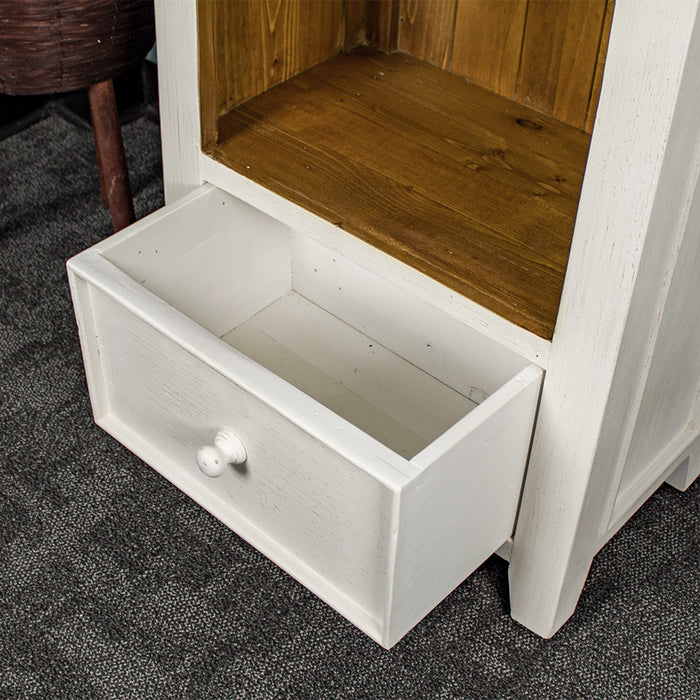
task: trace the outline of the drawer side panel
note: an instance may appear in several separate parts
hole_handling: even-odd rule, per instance
[[[395,643],[512,535],[542,379],[542,370],[532,364],[413,460],[425,469],[401,493],[398,541],[389,619],[385,626],[387,647]]]

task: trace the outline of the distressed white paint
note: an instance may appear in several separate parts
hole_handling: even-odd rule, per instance
[[[420,346],[424,341],[419,317],[428,312],[437,341],[448,337],[460,323],[431,309],[425,300],[379,279],[374,283],[354,262],[316,244],[306,245],[286,227],[208,184],[74,258],[68,265],[93,397],[102,405],[97,421],[120,441],[380,643],[390,647],[511,535],[543,370],[469,331],[478,352],[446,358],[423,352],[419,364],[401,357],[401,345]],[[386,336],[398,347],[386,348],[339,317],[341,306],[324,310],[324,284],[316,280],[313,303],[294,290],[294,277],[307,278],[337,262],[347,288],[342,305],[352,320],[366,314],[369,327],[380,328],[386,314],[405,327]],[[230,430],[242,444],[246,462],[207,474],[200,470],[201,447],[211,444],[222,430]],[[498,375],[503,379],[478,406],[429,371],[434,366],[446,376],[459,375],[458,362],[478,386],[491,386]],[[331,386],[343,417],[284,379],[290,352],[293,356],[291,378],[303,389]],[[371,436],[377,426],[364,426],[368,416],[384,426],[383,441]],[[336,298],[337,279],[321,275],[330,298]],[[345,411],[358,395],[364,404],[360,412]],[[384,291],[379,319],[372,319],[379,291]],[[217,264],[227,260],[235,274],[220,274]],[[252,289],[244,314],[238,299]],[[232,331],[220,332],[232,319],[239,325]],[[257,278],[266,267],[269,275],[263,286]],[[494,367],[489,366],[489,347],[493,347]],[[419,437],[402,443],[407,431]],[[476,357],[483,365],[466,367]],[[362,313],[349,302],[355,296]]]
[[[231,428],[223,428],[216,433],[213,445],[204,445],[197,451],[197,464],[201,472],[212,479],[229,472],[231,466],[243,465],[247,462],[248,456],[246,447]]]
[[[684,210],[679,211],[680,220],[677,224],[673,217],[664,212],[664,219],[670,222],[669,227],[660,226],[659,230],[664,232],[667,260],[663,279],[659,281],[659,302],[656,313],[660,320],[654,327],[644,361],[645,379],[619,489],[618,499],[628,491],[637,491],[636,482],[646,474],[646,465],[650,458],[694,422],[698,435],[697,415],[693,415],[700,392],[700,189],[695,185],[695,193]],[[688,143],[677,142],[677,147],[690,149],[695,145],[693,161],[695,169],[691,182],[697,183],[700,166],[700,120]],[[693,98],[700,104],[700,79]]]
[[[160,114],[165,198],[168,203],[176,201],[202,183],[199,162],[201,135],[199,109],[197,33],[196,16],[197,0],[159,0],[155,5]]]
[[[521,475],[512,471],[509,477],[483,467],[487,464],[525,463],[541,384],[542,370],[531,364],[488,401],[481,405],[412,460],[423,470],[403,491],[398,526],[398,541],[391,602],[390,639],[396,641],[443,599],[446,591],[454,588],[464,579],[463,570],[472,571],[508,540],[511,535],[521,489]]]
[[[419,296],[412,286],[404,287],[361,265],[309,236],[296,233],[293,238],[294,257],[292,272],[294,288],[307,298],[321,305],[331,313],[370,336],[468,397],[479,403],[523,368],[523,357],[478,331],[467,322],[435,305],[429,295]]]
[[[699,235],[684,224],[697,180],[698,91],[700,67],[700,31],[695,0],[675,3],[617,0],[615,9],[602,92],[584,181],[567,274],[544,387],[511,560],[511,600],[513,617],[545,637],[554,633],[573,612],[594,554],[623,522],[611,515],[639,416],[656,402],[672,405],[673,382],[655,381],[654,397],[644,395],[663,315],[680,318],[698,308],[693,303],[683,311],[680,299],[668,294],[683,236]],[[673,442],[673,433],[683,421],[670,415],[677,428],[666,431],[662,412],[659,423],[641,416],[647,449],[635,471],[646,476],[638,482],[639,493],[627,492],[617,514],[628,518],[678,456],[669,449],[686,449],[681,440]],[[698,385],[698,376],[685,376],[692,390]],[[667,365],[664,373],[678,370]]]
[[[377,340],[358,331],[295,292],[290,292],[262,310],[224,336],[224,340],[405,457],[409,459],[475,407],[475,403],[380,344]]]
[[[672,465],[671,472],[667,479],[667,483],[681,491],[685,491],[700,475],[700,435],[696,435],[695,439],[689,447],[676,460]]]
[[[94,316],[92,312],[92,288],[85,280],[75,275],[68,275],[73,306],[78,324],[80,343],[88,390],[90,395],[93,417],[97,423],[109,413],[108,399],[105,382],[100,349],[100,343],[94,321]]]
[[[117,243],[111,243],[104,256],[151,291],[216,335],[220,336],[287,292],[291,284],[291,245],[289,228],[213,187],[204,187],[130,228],[130,233]]]

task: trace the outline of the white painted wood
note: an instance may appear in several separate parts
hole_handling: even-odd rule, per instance
[[[133,429],[130,423],[126,423],[114,414],[108,414],[98,422],[101,427],[125,445],[145,462],[167,477],[169,481],[199,504],[207,504],[206,509],[245,540],[252,543],[264,555],[288,572],[294,572],[293,577],[337,610],[342,610],[343,616],[377,642],[381,644],[382,625],[357,603],[356,599],[333,586],[326,577],[297,557],[253,521],[243,518],[222,499],[213,494],[207,484],[211,481],[202,476],[201,480],[193,479],[189,472],[175,469],[172,457],[149,439]]]
[[[103,405],[98,422],[119,440],[384,646],[390,646],[511,535],[542,373],[534,364],[508,379],[478,406],[392,351],[375,346],[375,341],[293,291],[262,309],[248,325],[292,351],[347,391],[355,392],[398,423],[420,434],[419,453],[412,462],[204,328],[198,319],[206,315],[197,307],[187,315],[147,286],[159,274],[166,297],[189,274],[210,278],[210,257],[243,255],[268,257],[268,239],[290,241],[288,229],[207,185],[68,262],[94,397]],[[398,289],[391,292],[397,320],[410,321],[425,310],[424,301]],[[290,288],[291,246],[274,243],[273,250],[285,250],[286,287]],[[228,430],[243,444],[233,453],[223,442]],[[318,254],[305,260],[302,244],[295,268],[320,260]],[[220,469],[204,464],[212,456],[230,464]],[[247,223],[253,223],[259,243],[249,240]],[[355,376],[353,364],[361,365],[365,377]],[[200,304],[206,307],[213,300],[203,293]],[[320,341],[327,336],[332,342],[327,350]],[[224,200],[230,214],[220,216]],[[466,370],[477,377],[479,367]]]
[[[317,242],[297,233],[292,247],[288,228],[216,188],[205,186],[116,238],[100,245],[104,256],[137,281],[183,313],[408,458],[412,456],[522,369],[527,361],[460,322]],[[292,288],[316,301],[328,311],[288,294]]]
[[[92,309],[91,287],[81,277],[71,274],[70,264],[67,269],[71,296],[77,323],[83,361],[94,420],[98,422],[109,412],[108,397],[105,388],[105,381],[98,335],[96,331]]]
[[[660,320],[651,336],[642,371],[644,378],[638,393],[638,408],[627,423],[629,443],[619,477],[607,535],[611,536],[676,467],[682,459],[678,455],[689,455],[689,447],[700,435],[698,420],[700,416],[700,190],[697,185],[700,168],[700,124],[696,124],[694,168],[691,178],[695,188],[684,209],[679,211],[679,221],[675,237],[668,235],[669,261],[663,280],[659,282],[660,301],[656,315]],[[694,472],[689,460],[685,473],[686,478]],[[700,102],[700,80],[696,97]]]
[[[645,374],[643,388],[616,499],[624,499],[627,491],[634,491],[636,483],[648,473],[648,462],[659,450],[673,441],[697,416],[693,415],[700,392],[700,190],[696,185],[700,168],[700,119],[689,142],[682,145],[689,150],[695,147],[692,163],[695,171],[689,174],[696,192],[678,213],[680,221],[668,231],[665,244],[669,247],[667,273],[661,283],[665,293],[660,295],[657,313],[661,320],[654,328],[644,364]],[[700,78],[697,83],[695,98],[700,104]]]
[[[353,599],[370,619],[382,619],[387,559],[391,492],[366,470],[344,459],[312,435],[298,429],[274,410],[246,393],[108,297],[96,293],[93,303],[98,332],[105,348],[106,384],[113,415],[166,457],[166,462],[153,465],[168,479],[174,473],[203,487],[198,503],[218,517],[227,512],[230,518],[249,521],[289,554],[288,559],[302,561],[331,585],[317,592],[336,608],[342,604],[332,598],[334,589]],[[230,469],[214,480],[200,473],[196,458],[199,447],[211,440],[224,425],[233,429],[246,446],[247,458],[244,470]],[[301,579],[301,575],[293,568],[288,572]],[[258,548],[258,540],[249,541]]]
[[[161,267],[187,255],[195,248],[205,243],[211,238],[231,226],[274,227],[274,220],[210,185],[202,185],[175,202],[167,205],[100,243],[97,249],[109,260],[139,281],[146,279]]]
[[[215,334],[220,336],[287,292],[291,284],[291,248],[289,228],[213,187],[209,186],[198,189],[181,202],[161,210],[139,224],[130,233],[102,246],[105,257],[147,288]]]
[[[514,617],[543,636],[549,636],[571,615],[595,552],[664,478],[684,489],[698,473],[697,405],[683,430],[692,391],[698,384],[693,356],[695,332],[683,325],[681,349],[673,346],[674,329],[693,320],[681,309],[694,273],[683,272],[690,233],[681,231],[697,179],[699,52],[698,1],[617,0],[603,86],[553,345],[515,326],[199,153],[195,0],[156,0],[166,198],[171,201],[206,179],[306,237],[301,242],[315,241],[418,300],[408,305],[417,310],[423,303],[547,370],[540,413],[511,558],[511,598]],[[424,472],[439,474],[441,470],[412,463],[223,342],[134,280],[141,281],[134,261],[130,279],[95,251],[68,265],[95,414],[102,425],[198,501],[208,503],[218,516],[327,600],[377,640],[389,645],[410,617],[401,569],[410,540],[403,528]],[[180,348],[194,374],[201,370],[226,392],[232,386],[318,443],[361,470],[378,489],[386,558],[388,591],[362,601],[295,554],[257,524],[227,507],[227,495],[212,495],[208,478],[182,470],[167,439],[155,440],[111,407],[114,386],[105,380],[105,348],[94,313],[102,298],[118,299],[117,306],[162,336],[157,345]],[[471,345],[458,334],[437,353],[409,347],[400,333],[384,332],[379,312],[371,335],[396,352],[395,342],[404,345],[408,359],[454,388],[469,393],[458,381],[454,356]],[[324,307],[361,331],[362,324],[345,305],[346,295],[328,295]],[[252,293],[250,305],[237,314],[244,321],[280,290]],[[290,273],[318,304],[307,267]],[[430,320],[416,326],[417,337],[434,336]],[[426,607],[432,589],[428,583],[414,597]],[[188,239],[173,230],[173,254]],[[487,410],[498,391],[464,419]],[[350,265],[351,279],[364,279],[359,270]],[[209,441],[223,425],[208,426]],[[489,363],[467,361],[466,365],[487,368]],[[490,346],[477,343],[477,356]],[[486,377],[472,386],[484,389]],[[448,337],[449,324],[438,323]]]
[[[697,450],[692,446],[697,445],[700,432],[696,423],[691,423],[661,450],[645,463],[646,467],[622,494],[618,495],[611,519],[602,537],[602,545],[615,534],[636,511],[655,491],[665,481],[684,491],[698,474],[696,465],[693,458]],[[689,478],[694,474],[692,479],[683,485],[683,480]]]
[[[520,371],[528,361],[423,299],[359,265],[356,261],[280,223],[208,184],[100,245],[105,257],[146,287],[217,335],[222,335],[294,288],[351,326],[365,332],[433,376],[479,402]]]
[[[685,491],[700,475],[700,433],[692,443],[671,466],[671,472],[666,482],[678,490]]]
[[[316,435],[319,441],[329,445],[346,459],[362,464],[372,477],[389,488],[397,488],[407,477],[419,472],[416,467],[357,428],[223,341],[144,288],[106,260],[99,252],[101,243],[68,261],[68,275],[89,282],[88,288],[91,295],[102,293],[117,300],[120,305],[219,374],[267,406],[274,406],[276,411],[301,430]],[[89,305],[80,302],[83,308],[93,309],[94,303],[91,298]]]
[[[473,409],[475,403],[383,346],[374,339],[359,332],[295,292],[291,292],[224,336],[224,340],[403,456],[409,459]]]
[[[492,339],[498,345],[543,368],[547,366],[550,343],[506,320],[406,265],[297,205],[220,164],[207,156],[201,155],[200,162],[202,178],[310,238],[316,240],[385,280],[428,302],[432,307],[469,326],[486,338]]]
[[[160,114],[165,196],[166,202],[174,202],[202,183],[199,165],[201,134],[199,110],[197,36],[196,25],[196,0],[159,0],[155,5]]]
[[[552,345],[512,553],[510,572],[512,614],[516,619],[543,636],[551,636],[572,613],[594,555],[608,536],[612,507],[644,395],[644,386],[674,266],[674,248],[682,238],[682,220],[694,193],[697,151],[692,140],[698,128],[698,67],[700,63],[700,27],[696,0],[675,3],[617,0],[603,83],[560,309]],[[665,449],[661,438],[656,447],[657,454]],[[697,386],[697,377],[689,377],[690,384]]]
[[[502,544],[495,552],[495,554],[504,560],[509,562],[511,557],[513,541],[511,536],[507,541]]]
[[[314,237],[293,233],[294,260],[292,270],[294,289],[355,328],[370,336],[430,374],[478,403],[513,377],[527,365],[527,360],[484,335],[468,324],[422,298],[317,241]]]
[[[525,465],[543,371],[532,364],[413,459],[423,472],[402,490],[398,531],[398,541],[391,602],[391,615],[387,632],[389,646],[398,640],[478,566],[511,537],[523,476],[523,470],[515,465]],[[506,464],[513,465],[513,469],[503,469]]]

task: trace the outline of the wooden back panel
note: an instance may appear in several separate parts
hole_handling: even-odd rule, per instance
[[[368,43],[387,51],[401,50],[590,133],[596,109],[613,4],[611,0],[198,0],[198,18],[200,49],[200,98],[204,146],[216,140],[216,119],[236,106],[337,53]]]
[[[216,139],[216,119],[232,108],[347,48],[344,0],[199,0],[197,9],[200,52],[200,104],[204,145]],[[347,31],[348,39],[360,44],[364,39],[364,3],[351,3]]]
[[[398,48],[505,96],[543,112],[590,133],[597,105],[614,0],[399,0]]]

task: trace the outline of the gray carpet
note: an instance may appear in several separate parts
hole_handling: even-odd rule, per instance
[[[597,557],[577,612],[558,635],[546,642],[512,621],[508,614],[506,565],[494,556],[390,652],[380,648],[92,424],[65,272],[64,260],[110,233],[109,215],[101,208],[90,132],[53,115],[0,143],[0,698],[508,698],[531,699],[602,698],[700,698],[700,485],[683,494],[664,486]],[[137,215],[144,215],[162,204],[157,126],[141,118],[124,128]]]

